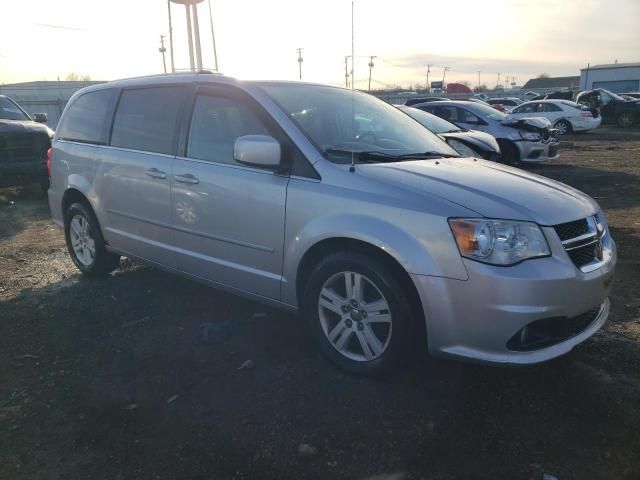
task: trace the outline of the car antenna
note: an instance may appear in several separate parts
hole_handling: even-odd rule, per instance
[[[354,83],[355,79],[354,72],[355,68],[354,41],[354,1],[352,0],[351,11],[351,34],[351,48],[352,52],[351,59],[352,57],[351,70],[351,108],[352,112],[351,119],[351,131],[352,135],[355,131],[354,110]],[[351,164],[349,170],[351,173],[355,172],[355,153],[352,149],[351,156]]]

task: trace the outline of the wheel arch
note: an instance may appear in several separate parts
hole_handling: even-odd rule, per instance
[[[295,284],[296,298],[298,306],[302,305],[302,298],[306,284],[313,269],[322,259],[332,254],[340,252],[351,252],[363,254],[380,262],[385,268],[389,270],[405,292],[409,300],[411,313],[426,336],[426,326],[424,310],[416,286],[409,273],[399,260],[392,255],[389,251],[366,241],[348,237],[331,237],[319,241],[311,246],[303,255],[298,265]]]

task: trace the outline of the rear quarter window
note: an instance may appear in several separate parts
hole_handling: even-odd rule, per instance
[[[174,155],[176,146],[177,128],[181,107],[184,101],[184,88],[176,86],[139,88],[128,90],[123,90],[119,101],[114,120],[111,141],[112,146],[137,150]]]
[[[96,144],[106,144],[108,140],[109,130],[116,90],[110,89],[87,92],[78,97],[69,107],[57,129],[57,137],[62,140]]]

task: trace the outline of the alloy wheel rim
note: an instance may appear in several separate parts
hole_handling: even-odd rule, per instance
[[[558,133],[561,135],[563,135],[567,133],[567,125],[563,122],[559,122],[556,126],[557,130],[558,128]]]
[[[95,239],[92,237],[90,225],[88,221],[83,215],[78,214],[73,216],[70,222],[70,226],[69,231],[72,249],[77,260],[82,264],[86,266],[92,265],[95,259]]]
[[[365,362],[377,359],[386,351],[392,336],[392,317],[388,301],[377,286],[367,276],[354,272],[347,271],[334,274],[324,284],[320,291],[318,302],[318,312],[323,333],[329,342],[341,355],[358,362]]]

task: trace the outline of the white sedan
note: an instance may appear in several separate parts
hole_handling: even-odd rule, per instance
[[[559,135],[580,131],[585,131],[597,128],[601,123],[602,119],[600,115],[595,118],[590,110],[578,103],[566,100],[540,100],[523,103],[510,111],[509,117],[516,119],[520,118],[541,117],[547,118],[557,130]]]

